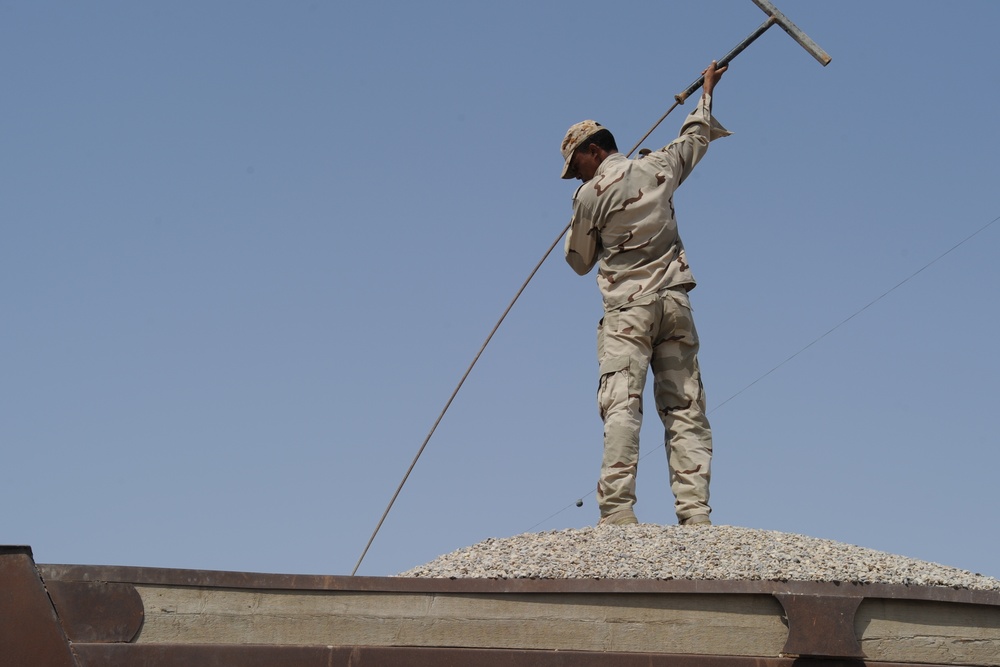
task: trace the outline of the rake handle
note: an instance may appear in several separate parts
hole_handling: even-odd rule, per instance
[[[717,61],[717,67],[721,67],[725,66],[765,32],[778,21],[772,16],[722,58]],[[702,87],[704,83],[704,76],[702,75],[695,81],[683,92],[674,96],[678,104],[683,104],[688,97]]]

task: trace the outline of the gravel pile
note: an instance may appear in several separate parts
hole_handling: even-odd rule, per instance
[[[979,590],[1000,590],[1000,580],[963,570],[833,541],[786,533],[727,526],[691,527],[642,524],[626,526],[605,526],[527,534],[501,539],[490,538],[397,575],[404,577],[513,579],[518,578],[558,579],[570,578],[631,579],[826,581],[934,586]]]

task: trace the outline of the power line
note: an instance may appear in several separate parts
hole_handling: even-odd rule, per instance
[[[1000,220],[1000,216],[998,216],[947,250],[936,257],[883,293],[834,326],[824,333],[728,398],[714,408],[710,412],[717,410],[780,368],[847,323],[939,261]]]

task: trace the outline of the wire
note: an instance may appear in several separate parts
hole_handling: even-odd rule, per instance
[[[711,414],[718,410],[785,365],[868,309],[954,251],[999,221],[1000,215],[967,236],[963,239],[924,265],[840,322],[785,359],[713,408],[709,410],[707,414]],[[530,532],[577,504],[573,502],[543,520],[530,527],[526,532]],[[640,460],[653,452],[651,450],[640,457]],[[581,497],[592,495],[593,491]]]
[[[444,406],[431,428],[389,502],[351,573],[351,577],[355,575],[402,489],[433,434],[475,365],[503,321],[534,276],[559,242],[569,229],[571,223],[566,225],[546,251],[521,286],[487,337]],[[673,104],[650,128],[625,156],[630,157],[640,145],[680,103],[679,101]]]
[[[397,488],[351,573],[353,577],[357,571],[398,496],[436,429],[472,370],[501,324],[531,280],[568,229],[568,224],[546,251],[519,289],[487,337],[444,406],[424,440]]]
[[[964,244],[1000,220],[1000,216],[998,216],[938,256],[868,303],[790,356],[713,408],[709,413],[716,411],[786,364],[884,298]]]

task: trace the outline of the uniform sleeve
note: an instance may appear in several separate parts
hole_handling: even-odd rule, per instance
[[[666,163],[674,180],[673,187],[680,185],[688,176],[707,151],[709,143],[714,140],[732,134],[711,115],[711,96],[701,95],[697,106],[688,116],[683,124],[678,138],[660,150],[646,157],[652,157]]]
[[[564,254],[567,262],[578,275],[586,275],[594,266],[598,259],[600,249],[599,244],[599,232],[585,206],[578,200],[574,198],[574,211],[564,245]]]

